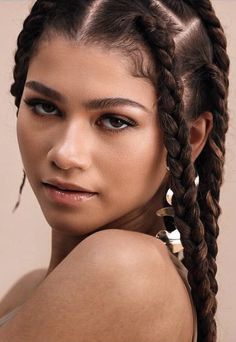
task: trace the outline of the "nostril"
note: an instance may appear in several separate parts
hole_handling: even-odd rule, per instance
[[[54,167],[55,165],[55,167],[60,169],[63,170],[68,170],[69,168],[70,167],[65,167],[63,166],[62,168],[61,164],[60,166],[58,162],[54,161],[52,161]]]
[[[86,170],[90,167],[91,163],[91,151],[89,151],[81,146],[77,148],[72,147],[72,145],[65,144],[62,146],[63,145],[58,146],[58,145],[53,146],[47,154],[47,159],[54,168],[55,170],[58,169],[66,171],[73,169],[77,169]]]

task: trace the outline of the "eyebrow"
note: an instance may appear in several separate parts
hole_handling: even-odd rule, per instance
[[[125,98],[116,97],[114,98],[103,98],[93,99],[83,103],[83,105],[87,110],[98,109],[105,109],[109,107],[130,106],[135,107],[141,109],[150,114],[152,113],[151,110],[150,110],[143,105],[135,101]],[[66,97],[57,91],[45,85],[40,82],[31,80],[33,81],[30,81],[26,82],[25,87],[26,87],[54,100],[61,102],[66,102]]]

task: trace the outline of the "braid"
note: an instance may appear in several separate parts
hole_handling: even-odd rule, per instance
[[[221,211],[219,201],[225,155],[225,135],[228,129],[228,115],[227,108],[229,61],[226,51],[226,38],[209,0],[159,0],[156,5],[154,0],[130,1],[104,1],[92,15],[91,21],[84,20],[90,12],[89,7],[94,1],[72,1],[37,0],[32,8],[30,15],[25,19],[22,30],[17,41],[17,50],[15,54],[14,81],[11,87],[11,93],[15,98],[15,104],[19,108],[30,60],[35,52],[40,39],[44,32],[51,28],[76,40],[78,31],[82,30],[84,42],[106,42],[110,48],[116,47],[136,58],[137,70],[140,62],[135,51],[146,43],[157,66],[157,72],[145,70],[136,74],[152,79],[157,90],[158,105],[158,118],[164,133],[164,141],[167,152],[167,163],[170,173],[170,185],[174,194],[172,200],[175,216],[172,222],[167,225],[167,230],[172,231],[175,225],[179,230],[184,251],[183,263],[188,270],[188,278],[198,318],[198,342],[216,342],[216,324],[214,318],[217,306],[216,295],[218,289],[215,277],[217,269],[215,261],[218,250],[216,240],[219,234],[218,219]],[[191,159],[191,149],[186,113],[196,111],[195,115],[199,115],[202,109],[211,111],[214,117],[213,128],[202,152],[193,165]],[[189,34],[184,45],[183,40],[175,45],[174,36],[187,32],[188,24],[196,19],[196,14],[201,20],[207,34],[204,39],[202,27],[195,31],[195,35]],[[185,109],[183,98],[184,92],[183,83],[194,98]],[[198,39],[203,48],[212,46],[213,59],[208,52],[195,49],[194,38]],[[196,169],[200,177],[200,183],[197,190],[195,183]],[[204,90],[209,91],[209,96],[204,95]],[[136,30],[131,27],[133,22],[133,17]],[[20,194],[24,184],[25,177],[20,189]],[[168,237],[164,236],[169,247]]]
[[[14,57],[15,65],[13,71],[14,82],[11,86],[10,90],[11,94],[15,97],[15,104],[17,108],[16,116],[18,117],[20,103],[22,95],[27,74],[28,67],[31,56],[35,46],[35,43],[42,33],[46,17],[45,13],[52,7],[52,3],[49,1],[37,1],[32,7],[30,15],[24,20],[23,24],[23,28],[18,37],[17,42],[17,49]],[[21,195],[25,184],[26,176],[25,172],[23,172],[23,178],[22,182],[20,186],[18,199],[12,211],[14,213],[19,206],[20,202]],[[37,29],[34,28],[41,28]]]
[[[200,17],[211,40],[213,48],[213,65],[206,65],[204,69],[209,81],[209,84],[214,90],[215,99],[212,98],[214,119],[213,128],[205,147],[197,161],[197,167],[201,181],[201,187],[199,190],[198,200],[201,210],[201,218],[204,223],[205,229],[205,237],[208,247],[209,276],[212,291],[216,295],[218,291],[218,286],[215,278],[217,270],[217,266],[215,261],[218,250],[216,240],[219,234],[218,220],[221,210],[219,205],[220,193],[220,188],[222,184],[223,176],[223,168],[225,160],[225,135],[228,129],[228,124],[229,118],[227,104],[229,82],[228,78],[230,61],[226,51],[227,44],[223,29],[218,18],[216,17],[215,12],[209,0],[195,1],[191,0],[187,1],[191,4]],[[216,299],[212,311],[214,316],[217,306]]]
[[[230,63],[229,58],[226,52],[227,44],[226,38],[221,24],[219,20],[216,16],[215,12],[210,1],[208,0],[183,0],[194,8],[201,20],[204,25],[211,40],[213,47],[213,63],[219,67],[222,72],[226,88],[228,91],[229,83],[228,77],[229,73],[229,65]]]
[[[184,118],[182,97],[183,95],[183,87],[181,83],[177,78],[174,71],[176,62],[174,54],[175,48],[173,39],[168,34],[168,30],[165,24],[160,17],[154,19],[146,16],[144,18],[138,17],[136,21],[138,28],[151,48],[154,58],[158,61],[159,73],[159,115],[161,124],[164,134],[165,145],[167,149],[167,163],[170,170],[171,180],[171,187],[174,193],[172,202],[175,210],[175,223],[181,234],[181,239],[184,249],[184,258],[183,262],[189,271],[188,278],[191,287],[192,295],[197,310],[199,325],[198,323],[199,336],[209,334],[205,341],[210,341],[214,335],[214,327],[210,324],[212,320],[212,293],[208,276],[207,245],[204,236],[204,227],[200,218],[200,209],[197,200],[197,190],[194,182],[195,178],[195,169],[191,160],[191,150],[188,127]],[[155,5],[152,5],[151,12],[154,16]]]
[[[29,16],[24,20],[23,24],[23,28],[18,37],[17,42],[17,49],[14,57],[15,63],[13,72],[14,82],[11,86],[10,90],[11,94],[15,97],[15,105],[19,108],[20,103],[23,91],[30,59],[34,50],[35,44],[42,33],[46,22],[47,17],[46,13],[51,9],[53,5],[53,1],[46,1],[36,1],[32,8]]]
[[[25,171],[23,169],[23,177],[21,185],[19,191],[18,201],[16,202],[15,206],[12,211],[12,212],[16,212],[15,211],[18,207],[20,203],[21,196],[23,189],[25,183],[26,177]]]
[[[217,269],[215,259],[218,251],[216,241],[219,234],[218,220],[221,210],[219,205],[220,193],[220,188],[222,184],[222,177],[225,158],[225,135],[228,125],[228,119],[224,118],[225,111],[225,106],[224,102],[226,98],[226,93],[222,79],[221,74],[216,66],[209,66],[205,68],[210,75],[213,75],[212,87],[214,87],[215,91],[219,98],[215,105],[215,110],[213,110],[214,118],[213,128],[204,149],[198,159],[196,165],[201,179],[201,183],[199,189],[198,200],[201,210],[201,217],[205,227],[205,236],[208,246],[209,269],[212,288],[213,292],[216,294],[218,289],[215,277]]]

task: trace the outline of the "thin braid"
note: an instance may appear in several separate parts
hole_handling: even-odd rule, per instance
[[[189,141],[189,133],[188,128],[183,116],[183,104],[182,100],[183,88],[180,82],[174,74],[175,60],[174,52],[175,48],[173,39],[168,34],[168,28],[160,17],[154,19],[147,16],[143,17],[138,17],[136,21],[138,29],[150,46],[155,58],[158,62],[159,72],[159,115],[165,138],[165,145],[167,149],[167,162],[170,169],[171,181],[171,186],[174,193],[173,200],[173,206],[175,210],[175,222],[181,234],[181,239],[184,249],[184,263],[188,270],[188,279],[191,287],[192,295],[196,308],[198,316],[198,323],[199,336],[205,335],[204,341],[214,341],[215,326],[212,325],[212,299],[213,295],[210,286],[208,275],[207,246],[204,236],[204,228],[200,218],[200,210],[197,200],[197,190],[194,182],[195,176],[195,170],[191,160],[191,147]],[[154,14],[156,5],[152,5],[150,13]]]
[[[21,185],[19,191],[18,200],[15,205],[15,206],[12,211],[14,213],[15,211],[18,207],[20,203],[21,196],[23,189],[25,183],[26,177],[25,171],[23,169],[23,177]]]
[[[174,191],[173,202],[175,213],[175,223],[180,232],[184,251],[183,263],[188,269],[188,278],[198,317],[198,341],[216,342],[216,328],[214,317],[216,306],[215,295],[217,291],[217,285],[215,278],[216,267],[214,257],[217,253],[216,239],[217,235],[217,219],[220,213],[219,200],[219,190],[222,180],[222,172],[224,153],[224,136],[227,129],[227,110],[223,110],[227,93],[227,56],[224,55],[226,47],[223,37],[220,32],[217,19],[212,17],[209,1],[193,0],[173,0],[175,4],[186,2],[194,7],[205,25],[213,43],[214,57],[213,64],[202,66],[201,73],[210,79],[218,96],[214,103],[214,128],[203,152],[197,160],[196,165],[200,175],[200,184],[198,193],[194,182],[195,174],[195,169],[191,159],[191,147],[189,143],[189,131],[185,120],[182,100],[183,94],[183,87],[181,82],[175,74],[175,67],[177,63],[175,56],[175,45],[173,39],[169,37],[170,31],[170,23],[158,6],[152,6],[149,0],[142,0],[142,5],[146,6],[147,10],[137,17],[136,7],[132,13],[132,17],[136,16],[136,26],[145,39],[152,51],[154,58],[160,66],[158,90],[159,114],[160,122],[164,132],[165,145],[167,149],[167,161],[170,171],[171,187]],[[41,0],[36,2],[32,8],[30,16],[25,20],[23,29],[18,38],[18,49],[15,56],[14,81],[10,91],[15,98],[15,105],[19,107],[28,69],[29,61],[33,54],[50,15],[54,18],[55,13],[52,9],[56,2],[52,0]],[[210,155],[212,163],[211,168],[205,166]],[[56,27],[52,22],[52,27],[60,28],[61,22],[61,16],[56,19],[60,26]],[[208,172],[213,175],[207,180]],[[170,4],[172,0],[166,0],[166,4]],[[72,5],[77,7],[77,1]]]
[[[197,167],[202,184],[199,190],[198,200],[201,210],[201,218],[204,223],[205,229],[205,236],[208,246],[209,276],[211,283],[211,288],[215,295],[218,291],[218,286],[215,278],[217,270],[217,266],[215,261],[218,251],[216,240],[219,234],[218,218],[221,213],[221,209],[219,204],[220,194],[220,189],[223,179],[223,170],[225,159],[225,135],[228,129],[228,125],[229,117],[228,113],[227,102],[229,83],[228,79],[230,62],[226,51],[227,47],[227,43],[224,31],[219,20],[216,15],[211,3],[209,0],[196,1],[192,0],[184,0],[188,3],[191,4],[201,19],[212,43],[213,51],[213,65],[205,65],[204,72],[207,78],[210,79],[210,86],[214,89],[215,99],[211,99],[214,105],[213,111],[214,119],[214,125],[206,145],[197,162]],[[213,315],[216,312],[217,304],[216,301],[213,310]]]

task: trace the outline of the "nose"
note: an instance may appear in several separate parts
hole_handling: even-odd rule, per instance
[[[49,162],[55,165],[59,168],[65,170],[76,168],[80,169],[85,170],[89,168],[91,164],[91,149],[92,137],[88,130],[85,126],[78,122],[71,122],[71,123],[60,129],[52,140],[53,144],[47,155]]]

